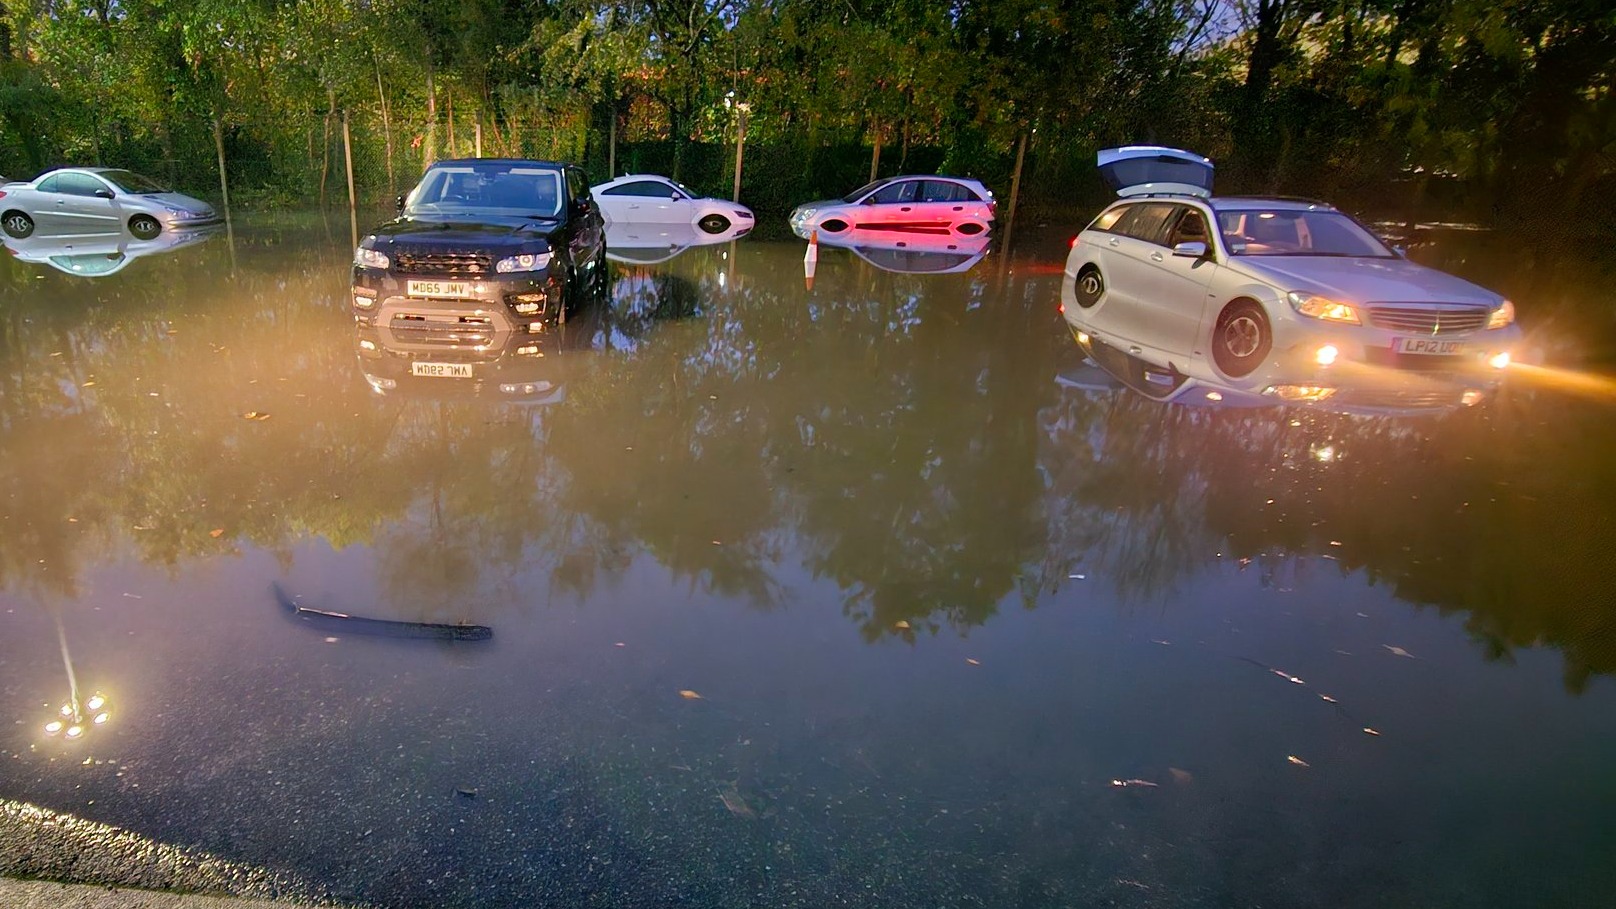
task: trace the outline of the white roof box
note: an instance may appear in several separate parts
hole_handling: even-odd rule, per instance
[[[1106,183],[1121,197],[1168,194],[1190,195],[1206,198],[1211,196],[1214,166],[1210,159],[1187,151],[1159,146],[1126,146],[1099,151],[1096,162]]]

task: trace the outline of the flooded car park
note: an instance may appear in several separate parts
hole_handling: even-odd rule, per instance
[[[1229,391],[1133,371],[1124,359],[1095,374],[1058,314],[1067,229],[985,256],[958,273],[909,274],[828,245],[805,289],[800,241],[695,245],[659,263],[612,263],[604,298],[557,328],[468,352],[411,350],[351,317],[350,250],[318,221],[237,226],[235,242],[192,245],[91,283],[10,258],[0,271],[0,795],[319,885],[323,895],[389,906],[660,905],[1375,905],[1600,906],[1616,881],[1609,764],[1616,759],[1616,606],[1608,590],[1616,438],[1597,360],[1512,367],[1479,401],[1356,408],[1350,383],[1329,397],[1248,407],[1185,406],[1175,395]],[[1528,346],[1548,347],[1522,284],[1591,307],[1597,283],[1549,285],[1541,272],[1479,275],[1517,300]],[[102,696],[109,718],[74,737],[46,730],[64,704]],[[491,629],[487,640],[361,632],[328,613],[411,627]],[[419,374],[413,362],[470,366]]]

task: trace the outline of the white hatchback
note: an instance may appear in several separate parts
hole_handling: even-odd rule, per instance
[[[669,224],[692,225],[709,234],[723,234],[735,228],[750,228],[754,223],[754,215],[748,207],[726,200],[703,197],[672,179],[658,175],[636,174],[623,176],[592,187],[591,192],[608,224]]]
[[[877,180],[841,198],[806,203],[797,207],[790,215],[790,226],[797,235],[806,239],[816,232],[827,236],[855,230],[974,236],[990,231],[997,208],[992,194],[980,181],[940,175],[908,175]]]
[[[1061,292],[1062,312],[1081,345],[1106,344],[1176,376],[1185,376],[1281,396],[1330,387],[1329,377],[1342,371],[1419,370],[1499,374],[1521,337],[1512,303],[1494,292],[1403,258],[1350,216],[1321,201],[1290,198],[1212,197],[1213,162],[1192,153],[1150,145],[1106,150],[1099,154],[1100,172],[1122,199],[1108,207],[1072,241]]]

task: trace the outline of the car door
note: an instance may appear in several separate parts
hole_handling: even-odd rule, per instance
[[[894,180],[883,186],[864,200],[856,216],[856,226],[887,230],[913,230],[925,227],[918,209],[923,179]]]
[[[1165,221],[1166,229],[1144,259],[1151,267],[1139,302],[1148,325],[1144,341],[1168,353],[1187,356],[1194,352],[1206,306],[1207,288],[1219,267],[1214,255],[1191,257],[1173,255],[1173,249],[1180,243],[1192,242],[1205,244],[1213,249],[1206,216],[1197,207],[1177,203]]]
[[[598,199],[605,217],[610,220],[632,223],[670,223],[679,220],[673,206],[675,190],[670,184],[659,180],[643,179],[621,184],[602,191]]]
[[[920,198],[920,213],[922,218],[939,228],[947,228],[962,220],[973,219],[985,222],[992,219],[985,202],[979,199],[971,189],[961,184],[946,180],[928,180],[923,183]]]
[[[592,269],[599,265],[604,249],[604,219],[599,206],[592,197],[587,179],[581,170],[569,166],[564,172],[570,201],[567,228],[569,252],[580,277],[594,278]]]
[[[105,182],[89,174],[69,172],[58,175],[58,191],[55,203],[63,234],[82,235],[115,234],[122,232],[121,213],[114,199],[114,192]]]
[[[1150,298],[1155,294],[1156,270],[1152,255],[1161,251],[1168,227],[1168,220],[1176,214],[1176,204],[1164,201],[1149,201],[1129,206],[1113,226],[1101,246],[1101,271],[1106,283],[1108,299],[1104,308],[1107,327],[1121,339],[1156,348],[1154,316],[1149,310]]]
[[[35,223],[35,233],[39,236],[58,236],[69,232],[64,225],[65,199],[60,187],[63,174],[51,174],[40,180],[34,185],[28,205],[29,213]]]

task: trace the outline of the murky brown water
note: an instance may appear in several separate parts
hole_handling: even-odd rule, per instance
[[[611,300],[531,347],[473,360],[473,379],[415,375],[347,314],[346,225],[311,221],[241,227],[233,253],[222,238],[135,260],[95,280],[17,259],[0,264],[0,683],[0,794],[321,883],[337,896],[399,906],[659,905],[1598,906],[1616,886],[1616,601],[1616,398],[1597,374],[1607,351],[1595,275],[1531,260],[1509,269],[1474,240],[1421,252],[1514,295],[1544,367],[1518,369],[1495,400],[1423,417],[1363,416],[1314,408],[1219,410],[1161,405],[1095,379],[1054,314],[1065,234],[1033,232],[1012,262],[995,252],[957,274],[896,274],[876,264],[928,267],[919,258],[823,249],[810,291],[799,244],[749,239],[617,268]],[[488,642],[413,641],[293,615],[270,592],[276,582],[300,605],[386,620],[487,625]],[[107,720],[71,740],[44,732],[74,685],[107,698]]]

